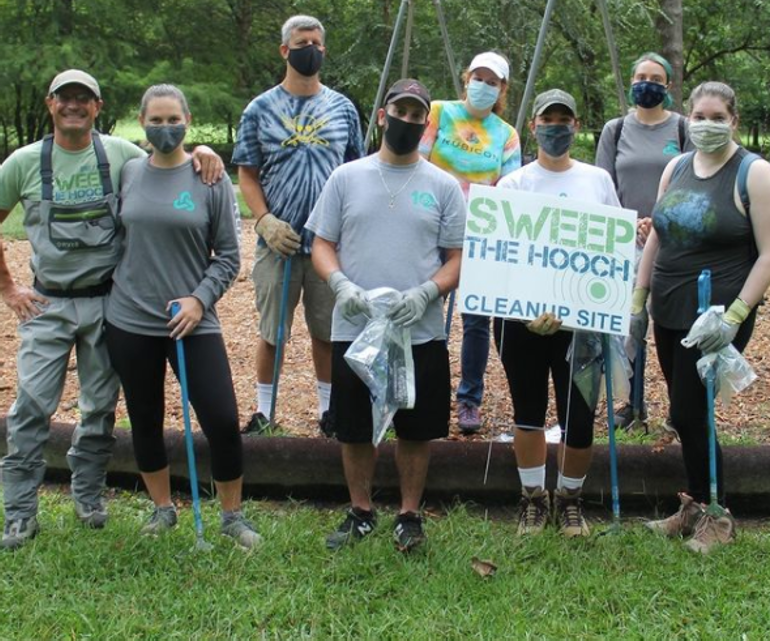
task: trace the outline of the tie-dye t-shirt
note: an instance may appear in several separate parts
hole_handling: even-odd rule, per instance
[[[521,154],[519,137],[514,127],[493,113],[481,120],[472,116],[461,101],[434,101],[431,105],[429,123],[420,143],[420,154],[435,165],[450,173],[458,180],[467,199],[470,184],[495,185],[499,179],[517,169],[521,166]]]
[[[680,167],[676,169],[667,190],[653,209],[653,224],[659,239],[660,247],[654,267],[651,288],[653,317],[656,323],[669,329],[688,330],[698,315],[698,292],[697,279],[703,269],[711,269],[712,304],[729,306],[738,295],[756,259],[756,249],[750,221],[734,204],[734,190],[739,164],[746,151],[741,149],[715,174],[708,178],[699,178],[694,174],[692,154],[685,156]]]
[[[279,85],[255,97],[243,112],[232,160],[233,164],[252,167],[260,170],[260,181],[269,210],[273,215],[289,223],[302,238],[301,254],[309,254],[314,234],[304,227],[311,211],[326,181],[337,166],[364,155],[363,141],[358,115],[351,101],[341,94],[325,86],[317,94],[310,96],[295,96]]]

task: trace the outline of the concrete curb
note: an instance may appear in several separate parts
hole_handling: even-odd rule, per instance
[[[244,494],[250,497],[347,500],[348,496],[342,471],[339,446],[335,441],[318,438],[257,437],[245,436],[244,441]],[[488,503],[515,503],[520,488],[510,444],[497,442],[437,441],[432,445],[432,457],[426,491],[428,500],[473,500]],[[675,504],[677,491],[684,487],[685,481],[679,445],[671,445],[654,452],[650,446],[622,445],[618,449],[621,500],[623,508],[651,510],[654,506],[669,506]],[[730,446],[723,448],[726,480],[730,504],[738,512],[770,512],[770,445],[752,447]],[[107,479],[111,485],[131,489],[142,487],[134,459],[130,431],[115,429],[116,443]],[[45,452],[48,480],[65,481],[70,477],[66,457],[74,425],[53,423]],[[585,498],[609,506],[610,492],[608,447],[596,446],[592,467],[584,489]],[[375,485],[379,499],[392,498],[399,493],[393,443],[386,443],[381,447]],[[178,489],[184,490],[189,485],[183,432],[167,431],[165,436],[173,481]],[[212,482],[207,443],[201,432],[194,435],[200,483],[204,487]],[[0,455],[7,453],[5,417],[0,419]],[[554,477],[556,448],[549,446],[549,476]],[[549,478],[549,486],[553,486],[556,478]]]

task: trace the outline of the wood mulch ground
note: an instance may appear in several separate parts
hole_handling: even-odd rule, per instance
[[[251,224],[244,226],[244,251],[242,271],[234,286],[218,305],[234,379],[241,420],[245,424],[254,410],[254,388],[255,384],[254,347],[257,336],[253,289],[250,276],[256,239]],[[286,362],[280,385],[277,418],[284,432],[293,436],[318,437],[315,382],[308,336],[303,321],[303,314],[298,310],[292,336],[286,348]],[[717,404],[718,428],[733,437],[751,442],[770,442],[768,412],[770,405],[770,361],[767,357],[770,335],[764,307],[758,316],[757,328],[746,354],[759,379],[726,409]],[[512,431],[511,405],[506,380],[497,356],[492,353],[486,379],[486,393],[483,407],[485,424],[481,433],[470,438],[477,440],[496,438]],[[3,306],[0,315],[0,415],[6,414],[15,396],[17,334],[15,317]],[[668,411],[665,390],[653,348],[650,352],[646,375],[647,395],[651,430],[661,444],[671,440],[662,432],[662,421]],[[78,419],[77,403],[78,389],[73,356],[61,403],[54,417],[55,421],[74,422]],[[29,281],[29,244],[25,241],[5,241],[6,260],[18,281]],[[166,388],[166,414],[169,427],[182,429],[182,416],[178,384],[170,376]],[[450,357],[454,385],[459,381],[461,324],[459,316],[455,314],[450,345]],[[126,409],[122,398],[117,409],[119,425],[126,425]],[[450,439],[461,438],[453,415]],[[606,420],[604,411],[597,421],[599,432],[605,431]],[[549,415],[549,425],[556,421],[552,406]]]

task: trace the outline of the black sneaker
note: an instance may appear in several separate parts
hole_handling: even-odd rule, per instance
[[[319,428],[321,432],[325,437],[330,438],[335,438],[335,433],[331,423],[330,415],[329,414],[329,410],[325,410],[322,415],[318,422]]]
[[[271,425],[269,419],[265,415],[259,412],[253,414],[247,425],[242,428],[241,433],[244,434],[262,435],[271,432]]]
[[[337,530],[327,537],[326,542],[327,549],[336,551],[349,544],[355,543],[371,533],[374,529],[376,525],[376,515],[374,511],[368,511],[353,507],[348,511],[345,519],[340,525]]]
[[[426,538],[423,528],[422,519],[417,513],[411,512],[405,512],[397,516],[393,533],[395,543],[398,550],[402,552],[407,553],[412,551],[424,543]]]

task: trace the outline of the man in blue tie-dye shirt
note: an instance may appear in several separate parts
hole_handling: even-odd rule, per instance
[[[322,428],[329,402],[331,373],[331,315],[335,300],[327,285],[316,274],[309,257],[314,234],[303,228],[328,176],[339,164],[363,156],[364,150],[358,113],[349,99],[320,83],[319,72],[325,53],[323,25],[311,16],[293,16],[283,25],[280,52],[288,64],[283,82],[253,99],[243,112],[232,162],[237,165],[242,194],[256,221],[256,229],[260,237],[256,251],[253,277],[260,320],[260,336],[257,347],[257,409],[245,431],[265,431],[272,399],[272,386],[285,258],[291,257],[291,275],[285,335],[288,339],[294,310],[302,294],[306,320],[312,341],[312,351],[317,381],[319,414]]]

